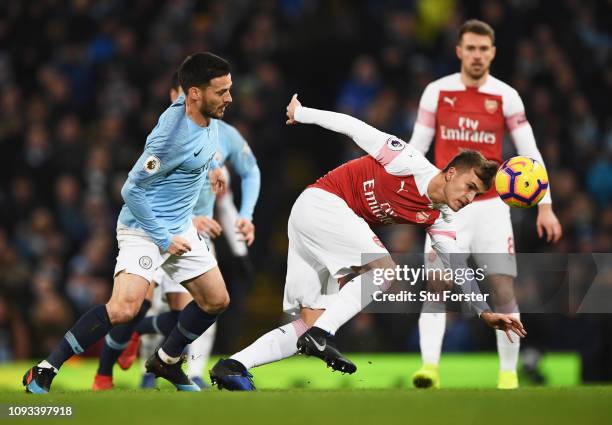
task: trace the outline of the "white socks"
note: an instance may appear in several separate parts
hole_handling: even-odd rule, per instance
[[[326,331],[333,335],[343,325],[363,309],[361,298],[361,276],[358,276],[343,286],[338,293],[334,301],[317,320],[313,325]]]
[[[445,305],[441,305],[442,312],[430,312],[440,310],[440,306],[432,306],[437,303],[427,303],[423,305],[423,310],[428,312],[421,312],[418,323],[420,340],[420,348],[423,364],[431,364],[438,365],[439,363],[446,323]]]
[[[291,356],[297,353],[297,349],[296,344],[298,339],[309,327],[300,319],[273,330],[265,334],[243,350],[231,356],[230,358],[239,361],[248,369],[265,364],[277,361]]]
[[[500,371],[516,371],[519,356],[520,344],[520,337],[512,332],[511,331],[512,344],[504,331],[496,330],[497,347],[500,361]],[[511,313],[511,316],[520,319],[520,313]]]
[[[217,326],[216,322],[208,328],[203,334],[191,343],[189,344],[188,349],[187,374],[190,378],[196,376],[201,378],[203,375],[204,369],[210,358],[214,343]]]
[[[424,305],[423,310],[429,313],[421,312],[419,322],[420,347],[423,364],[431,364],[438,365],[439,363],[445,329],[446,323],[446,312],[440,312],[430,313],[428,312],[440,310],[440,307],[429,303],[428,305]],[[500,364],[500,371],[516,371],[519,356],[520,344],[520,337],[511,332],[513,342],[511,343],[508,339],[505,332],[496,330],[497,347]],[[513,317],[520,318],[520,313],[511,313]]]

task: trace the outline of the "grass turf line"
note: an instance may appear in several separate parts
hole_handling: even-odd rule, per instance
[[[200,393],[180,393],[170,390],[151,391],[119,390],[105,393],[77,392],[56,392],[42,397],[13,392],[0,394],[2,409],[1,423],[38,423],[38,420],[11,419],[6,417],[6,405],[49,405],[72,406],[74,413],[72,420],[65,418],[44,419],[44,423],[74,423],[91,425],[115,423],[175,423],[192,420],[204,423],[255,424],[331,424],[335,425],[428,423],[461,425],[491,422],[498,424],[599,424],[612,422],[612,410],[609,406],[612,395],[612,387],[574,387],[570,388],[528,388],[517,391],[503,391],[488,389],[454,389],[430,391],[421,391],[401,389],[381,390],[312,390],[259,391],[254,393],[232,393],[224,391],[207,391]]]
[[[372,389],[411,388],[411,374],[420,367],[420,356],[412,354],[355,354],[349,356],[358,366],[358,372],[350,376],[331,373],[319,359],[297,356],[275,363],[252,369],[257,389]],[[442,388],[494,388],[497,382],[498,364],[497,354],[445,354],[440,365]],[[574,354],[550,354],[542,361],[542,370],[550,386],[576,386],[579,382],[579,358]],[[53,390],[89,390],[96,372],[97,361],[90,359],[67,362],[53,383]],[[23,373],[35,362],[17,362],[0,365],[0,391],[22,391],[21,380]],[[127,372],[121,371],[117,365],[114,370],[114,383],[119,388],[137,388],[140,380],[140,365],[136,364]],[[158,379],[158,387],[163,388],[173,388],[167,383]],[[216,358],[208,364],[210,369]]]

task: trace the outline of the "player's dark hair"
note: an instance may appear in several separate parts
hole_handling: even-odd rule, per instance
[[[226,60],[209,52],[201,52],[190,55],[186,58],[181,65],[178,71],[178,79],[183,90],[187,95],[189,87],[201,87],[209,84],[212,79],[229,74],[230,72],[230,65]]]
[[[489,36],[493,45],[495,44],[495,33],[493,29],[490,25],[483,21],[475,19],[470,19],[462,24],[462,25],[459,29],[458,34],[457,43],[461,45],[462,38],[465,33],[473,33],[475,34]]]
[[[173,89],[177,91],[179,90],[179,85],[180,87],[178,76],[178,71],[177,71],[173,73],[171,79],[171,89]]]
[[[487,160],[480,152],[473,150],[464,150],[454,157],[442,171],[447,172],[452,166],[459,171],[467,171],[471,169],[474,169],[476,175],[483,183],[487,191],[491,187],[493,179],[496,174],[499,165],[494,161]]]

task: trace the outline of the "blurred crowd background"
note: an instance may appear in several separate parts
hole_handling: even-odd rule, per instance
[[[612,252],[612,120],[610,97],[612,90],[612,1],[464,0],[329,0],[233,0],[211,1],[179,0],[42,0],[0,3],[0,147],[4,160],[0,173],[0,361],[44,356],[82,312],[109,299],[116,251],[115,224],[122,203],[120,191],[129,170],[143,149],[145,138],[169,103],[170,77],[188,53],[211,50],[231,61],[234,99],[225,120],[237,127],[253,148],[262,172],[262,189],[254,220],[258,237],[249,254],[255,269],[251,278],[235,272],[222,246],[220,255],[234,303],[221,319],[216,352],[230,352],[252,341],[258,334],[284,321],[281,305],[286,259],[286,223],[292,203],[304,187],[345,160],[361,155],[346,138],[311,127],[285,127],[285,105],[295,91],[304,105],[347,112],[408,141],[415,121],[419,98],[427,83],[460,69],[454,53],[457,27],[467,18],[482,18],[496,29],[497,54],[491,72],[520,92],[550,175],[554,208],[565,230],[562,241],[553,246],[536,237],[535,211],[513,212],[517,252]],[[591,369],[583,371],[584,380],[612,379],[612,324],[607,315],[558,315],[525,316],[534,331],[524,343],[542,350],[578,350]],[[344,328],[340,336],[347,351],[417,351],[417,315],[360,315]],[[446,350],[494,350],[494,336],[477,321],[456,314],[447,328]],[[423,232],[408,225],[381,233],[390,251],[422,252]]]

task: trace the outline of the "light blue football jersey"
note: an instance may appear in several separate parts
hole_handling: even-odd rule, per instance
[[[147,138],[144,151],[130,172],[121,192],[125,202],[118,219],[118,226],[144,230],[162,250],[166,251],[171,242],[172,235],[183,233],[190,225],[194,207],[205,182],[208,182],[207,176],[209,168],[217,168],[218,164],[214,157],[218,144],[218,121],[213,119],[207,127],[199,127],[185,114],[185,98],[182,94],[160,117],[158,122]]]
[[[239,216],[252,220],[253,211],[258,198],[260,187],[260,171],[256,159],[251,150],[248,144],[236,128],[223,121],[212,120],[217,122],[218,132],[219,137],[218,142],[218,148],[215,158],[219,166],[223,166],[227,161],[236,173],[241,178],[241,205],[239,211]],[[194,215],[201,215],[212,217],[214,207],[215,199],[208,181],[202,188],[200,196],[194,209]]]

